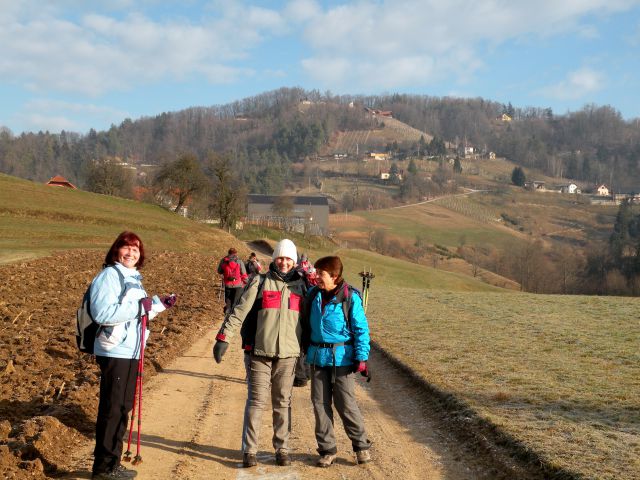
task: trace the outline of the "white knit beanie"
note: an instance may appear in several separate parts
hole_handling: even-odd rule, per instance
[[[297,260],[297,251],[296,247],[292,241],[288,239],[284,239],[277,243],[274,249],[272,256],[272,260],[281,257],[286,257],[292,259],[296,264]]]

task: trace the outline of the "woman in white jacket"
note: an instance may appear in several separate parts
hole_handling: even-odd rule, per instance
[[[150,319],[175,303],[175,296],[149,298],[143,288],[138,270],[143,267],[145,259],[143,243],[135,233],[125,231],[119,235],[106,255],[103,270],[93,279],[90,290],[90,311],[94,322],[100,325],[95,341],[94,352],[101,371],[99,408],[96,424],[96,441],[92,474],[92,479],[122,479],[135,477],[138,472],[124,468],[120,463],[128,416],[133,404],[141,345],[141,317],[146,310]],[[144,339],[148,338],[147,330]]]

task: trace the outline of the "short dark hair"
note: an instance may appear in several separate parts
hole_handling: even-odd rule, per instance
[[[314,264],[314,268],[317,270],[321,270],[326,271],[329,275],[333,277],[337,277],[335,283],[338,284],[343,280],[342,276],[343,270],[343,264],[338,256],[328,256],[318,259]]]
[[[138,247],[140,254],[136,267],[137,269],[141,269],[144,265],[145,255],[143,243],[138,235],[129,231],[123,231],[116,239],[110,248],[106,255],[104,263],[105,267],[113,265],[118,261],[118,252],[121,247],[126,246],[134,246]]]
[[[255,252],[251,252],[250,255],[250,257],[255,257],[257,256]]]
[[[235,248],[231,247],[228,251],[229,256],[230,255],[237,254],[237,250]]]

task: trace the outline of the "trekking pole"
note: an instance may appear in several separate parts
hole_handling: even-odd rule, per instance
[[[363,293],[362,291],[363,305],[363,309],[366,314],[368,302],[368,298],[371,279],[375,277],[375,275],[369,268],[368,272],[365,268],[363,271],[358,274],[362,277]]]
[[[135,416],[136,406],[136,402],[138,394],[138,386],[140,377],[139,374],[139,365],[138,367],[138,371],[136,379],[136,384],[135,388],[133,406],[131,415],[129,431],[128,436],[127,449],[123,456],[122,461],[127,462],[131,462],[131,444],[133,428]]]
[[[123,457],[122,461],[127,462],[131,462],[131,445],[134,423],[136,416],[136,409],[138,397],[141,397],[141,387],[143,371],[142,369],[143,365],[142,361],[139,361],[137,370],[136,383],[129,430],[128,436],[127,449]],[[142,319],[144,323],[143,331],[141,335],[141,356],[143,355],[144,343],[144,330],[146,330],[146,315],[144,315]]]
[[[140,358],[138,368],[138,405],[137,444],[136,455],[131,463],[135,465],[142,463],[142,458],[140,452],[141,445],[140,441],[142,422],[142,402],[143,382],[144,360],[145,338],[145,334],[148,316],[146,311],[141,320],[141,337]]]

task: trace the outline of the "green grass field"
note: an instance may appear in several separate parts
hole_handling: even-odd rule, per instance
[[[640,326],[637,316],[640,300],[633,298],[510,294],[490,292],[446,292],[390,285],[371,291],[369,315],[373,339],[443,392],[450,393],[467,404],[482,417],[541,456],[550,465],[577,474],[578,478],[611,479],[640,479]]]
[[[0,240],[0,263],[48,255],[51,251],[81,248],[94,248],[106,250],[121,231],[130,229],[140,235],[146,247],[155,250],[194,251],[205,253],[221,252],[233,243],[238,243],[237,239],[214,227],[194,222],[154,205],[64,188],[48,186],[0,174],[0,229],[2,233]]]
[[[341,214],[332,215],[330,220],[331,226],[337,233],[337,238],[348,238],[355,235],[365,239],[368,232],[380,229],[385,230],[389,238],[396,238],[408,245],[412,245],[418,236],[426,243],[443,245],[453,249],[463,243],[477,245],[488,244],[500,249],[509,248],[512,244],[522,240],[515,234],[504,228],[497,222],[480,221],[471,217],[444,207],[435,203],[428,203],[404,208],[397,208],[372,211],[358,211],[350,213],[348,218]]]

